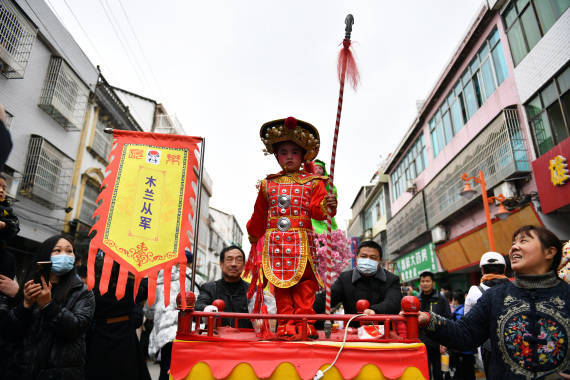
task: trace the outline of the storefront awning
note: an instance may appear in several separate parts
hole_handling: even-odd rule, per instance
[[[437,246],[436,251],[442,267],[449,272],[453,272],[479,263],[480,257],[486,252],[490,250],[486,228],[486,224],[483,224],[470,231],[444,244]],[[522,226],[527,225],[543,225],[531,204],[512,214],[505,220],[494,219],[492,224],[496,250],[500,253],[505,255],[509,252],[511,245],[513,232]]]

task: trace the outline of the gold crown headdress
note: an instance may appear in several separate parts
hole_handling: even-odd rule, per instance
[[[298,120],[292,117],[271,121],[263,124],[260,130],[260,137],[266,148],[265,151],[270,154],[274,154],[273,146],[277,143],[285,141],[291,141],[303,148],[306,152],[304,159],[306,161],[311,161],[318,155],[320,144],[320,139],[317,129],[312,125],[301,120]]]

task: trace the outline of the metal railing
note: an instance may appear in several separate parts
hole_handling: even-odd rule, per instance
[[[105,160],[107,160],[113,143],[113,139],[112,135],[104,132],[104,128],[110,127],[105,124],[105,122],[98,118],[96,125],[94,133],[93,140],[91,147],[99,156]]]
[[[38,106],[42,109],[61,125],[68,130],[77,130],[81,129],[87,106],[87,102],[89,90],[65,62],[62,58],[52,57],[49,66]]]
[[[9,79],[19,79],[23,78],[37,33],[37,30],[14,5],[11,0],[0,0],[0,73]]]
[[[511,176],[526,172],[531,170],[527,154],[526,143],[519,125],[518,115],[516,109],[504,109],[491,123],[424,188],[427,219],[427,226],[431,229],[472,201],[478,198],[469,199],[460,196],[464,183],[460,176],[464,173],[474,175],[481,170],[484,172],[486,183],[489,190]],[[480,196],[481,190],[479,183],[472,187]]]
[[[24,176],[21,183],[20,192],[23,195],[33,199],[47,207],[52,209],[65,207],[65,206],[70,189],[73,161],[62,153],[40,136],[31,136],[29,144]]]

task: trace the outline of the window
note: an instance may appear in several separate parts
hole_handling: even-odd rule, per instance
[[[39,136],[32,135],[30,140],[21,190],[22,194],[35,200],[47,207],[52,208],[59,208],[65,207],[70,188],[73,161],[61,152],[46,140]]]
[[[525,106],[528,117],[530,122],[533,138],[538,155],[544,154],[565,139],[569,137],[570,133],[570,66],[567,66],[564,71],[552,80],[533,97]]]
[[[508,73],[497,29],[493,29],[489,36],[453,88],[447,95],[446,99],[429,122],[434,155],[436,157],[465,124],[485,102],[507,77]]]
[[[392,189],[392,196],[395,201],[406,189],[406,181],[415,179],[427,166],[427,155],[425,151],[425,142],[423,132],[415,141],[402,160],[391,175]]]
[[[570,1],[566,0],[519,0],[512,1],[503,14],[504,21],[507,28],[507,32],[509,43],[515,66],[519,64],[528,53],[546,33],[570,5]]]
[[[39,106],[65,128],[69,130],[79,130],[82,126],[83,121],[87,105],[87,99],[89,90],[62,59],[53,57],[50,62],[40,99]]]
[[[90,226],[94,224],[96,220],[93,216],[94,211],[97,209],[98,205],[96,201],[100,191],[99,186],[91,181],[89,179],[85,184],[83,194],[81,209],[79,217],[80,221]]]
[[[104,133],[104,129],[108,126],[100,115],[97,120],[92,143],[91,147],[94,152],[101,157],[106,160],[108,157],[111,150],[113,140],[111,134]]]
[[[25,71],[36,35],[37,31],[32,24],[28,22],[24,15],[14,6],[11,0],[0,0],[0,73],[9,79],[20,79],[24,77]]]

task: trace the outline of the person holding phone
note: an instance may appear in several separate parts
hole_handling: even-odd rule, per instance
[[[72,240],[60,234],[49,238],[41,244],[27,275],[23,289],[22,301],[10,311],[7,323],[8,336],[17,345],[8,367],[17,374],[17,378],[36,379],[84,379],[86,357],[85,335],[90,326],[95,307],[94,296],[76,274],[74,266],[75,258]],[[36,274],[46,269],[36,269],[37,263],[51,261],[51,271],[47,279],[44,274],[40,274],[39,284]]]

